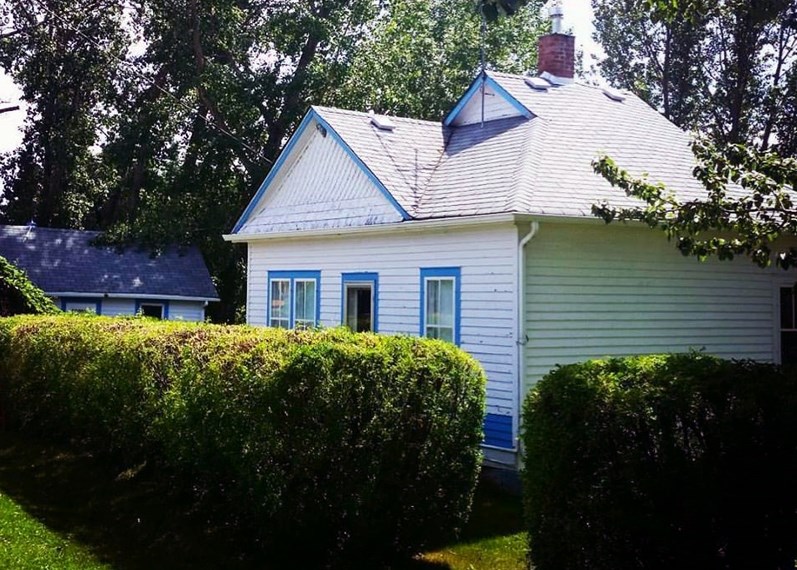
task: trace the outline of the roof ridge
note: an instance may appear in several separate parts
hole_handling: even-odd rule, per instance
[[[524,206],[521,197],[527,189],[533,197],[534,186],[533,181],[537,174],[537,169],[540,167],[542,159],[542,152],[535,152],[534,147],[544,148],[545,142],[549,134],[549,121],[542,118],[538,118],[541,119],[533,124],[538,128],[529,128],[529,135],[526,141],[525,150],[527,151],[523,161],[521,161],[520,174],[510,206],[515,211],[524,211]],[[522,180],[523,186],[520,185]]]
[[[427,196],[429,187],[444,159],[446,155],[446,151],[448,147],[455,129],[444,127],[444,142],[443,147],[431,172],[427,178],[423,189],[421,190],[416,208],[416,213],[421,207],[422,203]]]
[[[532,137],[530,132],[523,137],[523,142],[521,150],[520,160],[516,161],[515,178],[511,190],[508,194],[508,198],[506,204],[508,210],[514,211],[518,201],[518,197],[520,190],[519,188],[525,179],[524,175],[529,159],[528,157],[532,146]],[[529,121],[526,126],[527,131],[531,131],[529,127],[532,121]]]
[[[402,122],[411,122],[425,126],[434,127],[439,127],[442,125],[442,121],[434,121],[398,115],[379,114],[382,116],[386,116],[392,119],[396,119]],[[370,114],[367,112],[341,108],[325,106],[313,105],[312,108],[318,111],[324,112],[324,111],[340,113],[359,116],[366,118],[370,118]]]
[[[521,80],[532,77],[543,77],[539,74],[535,74],[530,72],[523,74],[518,74],[491,70],[487,70],[488,74]],[[574,78],[572,82],[563,85],[551,84],[552,88],[566,87],[575,85],[592,89],[601,90],[605,87],[604,86],[591,84],[585,82],[579,79]]]

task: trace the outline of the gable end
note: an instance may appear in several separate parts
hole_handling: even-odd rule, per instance
[[[504,113],[497,117],[492,117],[486,120],[497,118],[505,118],[509,116],[522,116],[529,119],[533,116],[530,110],[526,107],[490,76],[482,72],[473,82],[467,91],[460,99],[452,111],[448,114],[444,120],[444,125],[447,126],[454,124],[472,100],[480,91],[482,86],[493,94],[499,98],[504,107],[511,109],[511,115]]]
[[[316,124],[317,128],[334,140],[373,184],[405,221],[412,218],[406,211],[395,199],[384,185],[345,141],[315,109],[311,108],[305,116],[297,129],[290,139],[252,199],[235,225],[231,233],[238,233],[254,213],[264,196],[288,161],[305,131],[312,124]]]

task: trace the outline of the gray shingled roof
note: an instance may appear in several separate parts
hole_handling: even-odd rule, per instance
[[[593,172],[591,162],[605,152],[634,175],[648,174],[652,182],[662,182],[684,200],[705,195],[703,187],[691,176],[696,162],[690,148],[690,137],[633,94],[628,94],[623,102],[612,100],[597,87],[574,83],[539,91],[527,86],[523,76],[489,72],[490,77],[532,113],[532,117],[502,119],[478,125],[444,127],[441,123],[391,117],[396,126],[393,131],[382,131],[373,126],[365,113],[320,107],[313,107],[340,135],[409,214],[416,219],[498,213],[520,213],[591,218],[591,206],[603,200],[618,206],[638,204]]]
[[[395,126],[393,131],[380,130],[372,124],[370,116],[365,113],[326,107],[314,106],[314,110],[338,133],[384,185],[399,204],[412,216],[417,207],[421,191],[428,183],[441,158],[445,144],[446,132],[439,123],[399,117],[390,117]]]
[[[218,300],[218,296],[200,252],[194,247],[181,250],[170,248],[155,258],[146,251],[128,248],[121,252],[111,247],[95,247],[90,244],[99,232],[42,228],[29,228],[25,226],[0,226],[0,255],[27,272],[30,279],[47,293],[84,293],[126,295],[150,295],[164,298],[187,297],[208,300]]]

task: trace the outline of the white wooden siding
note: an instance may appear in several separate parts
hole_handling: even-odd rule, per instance
[[[285,164],[266,192],[258,207],[258,211],[241,229],[240,234],[280,232],[310,229],[337,228],[378,224],[400,221],[401,216],[369,178],[331,135],[324,136],[310,124],[292,152],[296,157],[289,163]]]
[[[661,233],[641,227],[542,223],[538,234],[526,247],[526,313],[525,380],[527,389],[555,366],[599,357],[703,349],[718,356],[771,361],[776,355],[777,309],[774,296],[776,286],[784,280],[794,281],[796,273],[761,269],[742,259],[731,262],[709,261],[705,263],[681,255]]]
[[[103,316],[130,316],[134,314],[135,310],[135,301],[132,299],[110,298],[103,298],[102,301],[101,310]]]
[[[169,301],[169,320],[198,321],[204,321],[205,315],[204,302],[176,301]]]
[[[418,335],[420,327],[420,268],[454,266],[461,267],[461,347],[480,361],[488,374],[488,412],[514,416],[515,386],[515,273],[517,232],[512,224],[457,231],[380,234],[300,240],[273,240],[249,243],[247,320],[252,325],[265,325],[267,298],[267,272],[275,270],[320,270],[320,321],[323,326],[339,326],[341,322],[341,274],[345,272],[379,272],[379,297],[378,310],[379,332]]]
[[[497,94],[489,85],[485,86],[484,101],[484,120],[489,121],[502,118],[517,117],[521,115],[519,111],[502,96]],[[482,119],[482,100],[481,91],[477,91],[466,104],[457,116],[453,124],[457,126],[480,123]]]

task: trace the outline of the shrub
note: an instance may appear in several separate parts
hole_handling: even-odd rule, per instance
[[[526,461],[523,478],[531,563],[539,570],[642,568],[647,569],[697,568],[706,569],[793,569],[797,552],[797,396],[797,378],[773,365],[726,361],[699,354],[614,359],[560,367],[545,377],[527,397],[524,407]]]
[[[34,285],[28,278],[24,272],[0,256],[0,317],[19,314],[48,314],[57,313],[58,309],[50,298],[45,295],[43,291]]]
[[[152,457],[206,485],[221,488],[262,525],[264,535],[276,545],[300,545],[303,556],[345,566],[353,559],[379,561],[420,551],[428,541],[442,539],[466,520],[479,468],[486,379],[477,362],[452,345],[431,340],[331,331],[289,331],[72,316],[0,319],[0,361],[14,422],[22,428],[83,438],[97,451],[112,449],[131,460]]]

